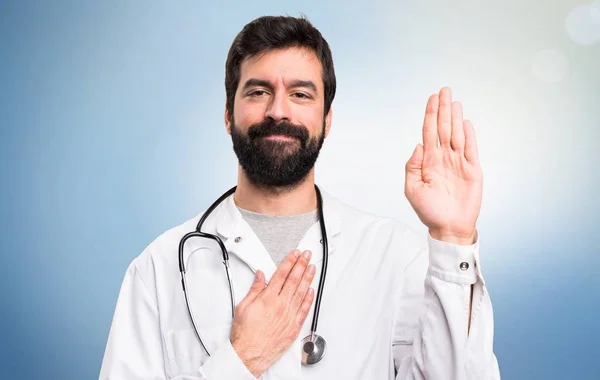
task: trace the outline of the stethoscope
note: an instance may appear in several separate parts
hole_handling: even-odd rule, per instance
[[[323,337],[316,333],[320,306],[326,274],[328,259],[328,243],[323,214],[322,199],[320,191],[315,184],[319,220],[322,237],[323,255],[322,269],[316,296],[313,318],[311,328],[311,333],[302,340],[302,357],[301,361],[303,365],[309,365],[319,362],[324,356],[326,349],[326,343]],[[217,236],[209,233],[201,232],[202,225],[214,209],[224,200],[235,192],[237,186],[234,186],[213,203],[202,216],[197,224],[196,231],[190,232],[183,236],[179,245],[179,268],[182,280],[182,286],[189,315],[196,334],[202,346],[210,357],[210,352],[204,343],[197,328],[193,314],[190,307],[186,283],[184,259],[183,258],[184,245],[187,240],[192,237],[208,238],[216,241],[221,249],[230,292],[231,308],[233,318],[236,303],[229,264],[229,256],[226,248],[222,240]]]

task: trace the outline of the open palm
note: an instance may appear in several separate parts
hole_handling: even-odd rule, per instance
[[[467,120],[463,120],[462,105],[458,102],[453,102],[451,90],[445,86],[438,94],[432,95],[428,100],[423,128],[423,145],[418,144],[406,165],[405,195],[421,221],[427,226],[434,237],[450,237],[466,239],[474,236],[482,199],[483,175],[479,160],[475,134],[472,124]]]

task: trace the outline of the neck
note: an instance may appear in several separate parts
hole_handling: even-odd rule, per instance
[[[317,200],[314,185],[314,168],[310,172],[303,182],[291,188],[284,188],[262,187],[251,182],[243,171],[242,167],[238,167],[238,182],[234,197],[235,204],[239,207],[246,210],[267,215],[295,215],[309,212],[315,210],[317,206]]]

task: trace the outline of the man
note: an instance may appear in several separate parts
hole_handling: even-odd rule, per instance
[[[226,62],[226,92],[225,123],[239,161],[237,188],[209,213],[201,231],[219,237],[229,255],[232,284],[223,268],[220,246],[211,239],[193,238],[185,242],[182,256],[187,275],[188,306],[182,289],[177,257],[181,238],[195,229],[200,216],[167,231],[148,246],[129,266],[120,292],[100,374],[101,379],[393,379],[495,380],[501,378],[493,349],[493,316],[491,303],[480,271],[477,226],[482,194],[482,176],[473,127],[462,115],[461,103],[453,102],[448,87],[428,99],[423,128],[423,144],[418,144],[405,167],[405,195],[430,233],[423,240],[402,224],[356,210],[314,186],[315,162],[333,121],[331,106],[336,89],[332,56],[327,42],[307,20],[288,17],[262,17],[247,24],[234,40]],[[313,360],[317,341],[311,335],[316,291],[324,283],[317,333],[325,339],[324,356]],[[229,285],[234,294],[242,294],[232,316]],[[321,277],[327,261],[326,276]]]

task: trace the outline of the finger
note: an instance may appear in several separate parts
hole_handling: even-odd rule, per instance
[[[465,148],[464,155],[467,161],[474,164],[479,164],[479,156],[476,138],[475,132],[474,128],[472,124],[468,119],[463,122],[464,126],[465,142]]]
[[[423,181],[422,177],[423,153],[424,149],[421,144],[417,144],[410,159],[407,162],[405,168],[405,193],[412,185],[421,183]]]
[[[282,288],[280,295],[287,298],[291,300],[299,285],[305,272],[310,260],[311,255],[311,251],[305,251],[301,257],[299,257],[294,266],[290,272]]]
[[[452,102],[451,108],[452,112],[452,126],[451,145],[453,150],[462,154],[464,150],[465,138],[464,128],[463,123],[463,111],[461,102]]]
[[[292,269],[300,256],[300,250],[295,250],[290,253],[278,267],[271,279],[267,287],[267,293],[277,295],[279,294],[286,279],[289,273]]]
[[[257,269],[254,280],[248,292],[248,293],[244,299],[245,303],[252,303],[265,288],[265,281],[263,272]]]
[[[313,288],[309,288],[298,311],[297,316],[297,322],[299,325],[303,325],[304,321],[305,321],[314,299],[314,290]]]
[[[302,277],[302,279],[297,288],[293,296],[290,307],[293,311],[298,310],[302,303],[302,302],[306,295],[306,293],[311,284],[313,279],[316,272],[316,266],[311,264],[306,269]]]
[[[437,148],[437,123],[439,102],[439,98],[437,94],[435,94],[430,96],[427,103],[424,122],[423,129],[423,143],[425,151]]]
[[[450,148],[451,146],[450,142],[451,138],[451,122],[452,114],[451,110],[452,94],[450,88],[445,87],[441,89],[440,94],[439,107],[437,125],[438,129],[437,131],[440,143],[440,146]]]

